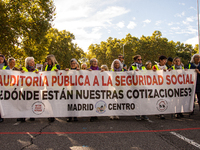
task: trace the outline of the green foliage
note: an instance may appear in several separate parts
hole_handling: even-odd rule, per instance
[[[73,58],[77,59],[78,61],[85,57],[85,54],[83,50],[76,45],[78,44],[75,44],[71,41],[75,39],[75,36],[71,33],[67,31],[63,30],[64,31],[59,31],[56,29],[52,28],[52,30],[51,28],[46,36],[47,41],[47,49],[49,54],[53,54],[56,58],[58,62],[61,67],[61,69],[65,69],[67,66],[69,69],[70,65],[70,60]]]
[[[87,56],[88,59],[95,58],[97,58],[100,66],[103,64],[108,64],[106,65],[110,68],[111,64],[114,59],[117,59],[119,54],[123,54],[123,50],[124,48],[125,65],[130,66],[133,62],[133,57],[136,55],[141,55],[144,64],[146,63],[145,62],[150,60],[154,65],[154,61],[159,61],[158,58],[160,55],[164,55],[167,57],[180,57],[184,65],[187,65],[193,54],[197,53],[198,49],[198,48],[197,44],[194,49],[191,45],[178,42],[170,41],[169,42],[167,38],[162,37],[162,33],[159,31],[154,31],[154,33],[150,36],[142,36],[139,40],[138,38],[131,35],[132,34],[127,34],[125,38],[121,39],[114,39],[110,37],[105,41],[107,42],[103,41],[99,44],[93,44],[89,46]]]
[[[44,38],[51,26],[51,22],[54,20],[55,12],[55,7],[52,0],[36,0],[32,1],[24,0],[0,0],[0,27],[1,25],[0,32],[0,52],[7,57],[14,57],[18,59],[24,58],[20,56],[31,56],[35,57],[37,63],[38,61],[44,57],[47,53],[47,49],[42,45]],[[19,50],[24,54],[22,55],[16,55],[15,52]]]

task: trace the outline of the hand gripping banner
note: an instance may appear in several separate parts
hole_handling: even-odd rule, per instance
[[[72,71],[74,70],[54,72],[56,71],[41,72],[37,74],[28,72],[24,73],[8,70],[0,70],[0,109],[2,118],[13,118],[32,117],[36,118],[49,117],[71,117],[75,116],[79,117],[94,116],[124,116],[164,114],[187,112],[191,112],[193,109],[196,81],[196,72],[193,70],[174,70],[165,72],[161,71],[138,71],[116,72],[111,72],[107,71],[103,72],[97,71]]]

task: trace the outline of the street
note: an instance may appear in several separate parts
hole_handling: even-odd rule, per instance
[[[200,149],[200,114],[199,107],[196,103],[194,115],[189,116],[189,113],[184,114],[184,118],[178,119],[169,114],[164,116],[167,118],[163,121],[156,116],[148,116],[150,120],[148,121],[143,120],[139,121],[135,120],[134,116],[120,116],[120,120],[110,120],[109,117],[100,117],[93,122],[89,122],[89,118],[78,118],[78,122],[66,122],[66,118],[57,118],[53,123],[49,123],[47,118],[36,118],[34,122],[27,119],[25,123],[16,122],[16,119],[5,119],[3,123],[0,123],[0,149],[16,150],[37,149],[45,149],[49,150],[62,149],[81,149],[85,150],[89,149],[93,150],[116,149],[129,150],[127,149],[136,150],[169,150],[186,149],[191,150]]]

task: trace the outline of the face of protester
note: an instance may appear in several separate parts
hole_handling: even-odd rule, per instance
[[[28,66],[35,67],[35,63],[33,59],[28,62]]]
[[[174,63],[176,66],[180,66],[181,64],[181,60],[180,59],[176,59]]]
[[[200,62],[200,56],[198,55],[194,57],[194,63],[197,64]]]
[[[77,67],[77,63],[74,61],[72,61],[71,64],[71,68],[74,69]]]
[[[47,58],[47,61],[48,65],[52,65],[52,63],[51,59]]]
[[[119,61],[116,61],[114,62],[114,66],[117,70],[120,66],[120,65]]]
[[[172,64],[172,62],[171,61],[167,61],[167,63],[170,67]]]
[[[136,60],[136,64],[137,63],[141,64],[142,62],[141,56],[140,58],[139,56]]]
[[[167,59],[162,59],[164,60],[160,60],[160,66],[164,66],[167,62]]]
[[[151,70],[152,66],[152,64],[150,63],[146,66],[147,70]]]
[[[86,70],[87,67],[86,64],[83,64],[81,69],[84,70]]]
[[[95,59],[91,62],[91,66],[96,67],[98,66],[98,63],[96,59]]]
[[[118,56],[118,58],[122,63],[124,60],[123,56]]]
[[[0,57],[0,63],[1,65],[4,61],[4,58],[2,57]]]
[[[9,60],[9,64],[10,68],[13,68],[15,65],[15,60],[14,59],[10,61]]]

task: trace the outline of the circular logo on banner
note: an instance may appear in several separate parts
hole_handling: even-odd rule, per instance
[[[167,110],[168,106],[168,102],[166,100],[162,99],[160,99],[159,101],[158,99],[156,106],[157,106],[157,110],[161,112],[163,112]]]
[[[37,115],[39,115],[43,113],[45,109],[45,107],[44,103],[40,102],[35,102],[34,104],[33,102],[32,109],[33,113]]]
[[[105,112],[106,112],[106,107],[107,107],[105,102],[101,100],[97,102],[95,106],[96,110],[97,113],[102,114]]]

